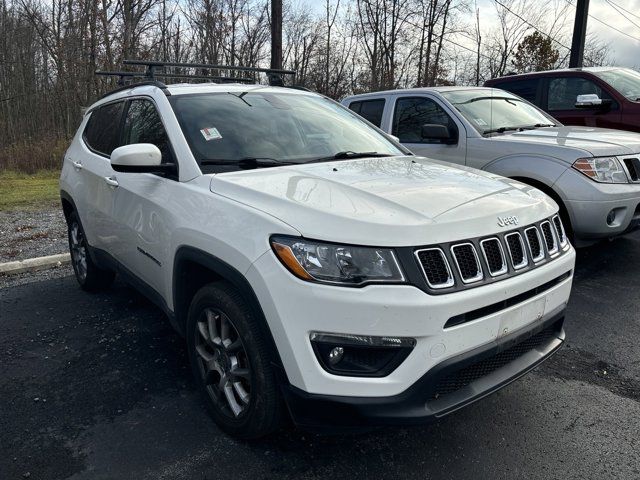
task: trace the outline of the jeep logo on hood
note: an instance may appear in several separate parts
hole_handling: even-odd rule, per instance
[[[510,225],[517,225],[519,222],[517,217],[515,216],[508,216],[506,217],[498,217],[498,226],[503,227]]]

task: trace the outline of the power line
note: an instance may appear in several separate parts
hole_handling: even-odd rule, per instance
[[[640,38],[636,37],[625,32],[615,27],[614,27],[606,22],[591,14],[588,14],[589,17],[609,28],[619,33],[639,42],[640,42]],[[570,0],[566,0],[567,3],[573,7],[575,7],[575,6]],[[498,0],[493,0],[496,1]]]
[[[605,0],[606,4],[607,3],[615,10],[624,18],[629,22],[635,26],[639,28],[640,28],[640,25],[639,25],[633,21],[628,17],[614,4],[608,0]]]
[[[605,0],[609,3],[616,6],[617,7],[629,14],[639,19],[640,19],[640,16],[630,11],[618,4],[612,1],[608,0]]]
[[[504,8],[519,19],[539,33],[545,36],[554,42],[566,49],[570,51],[571,48],[546,33],[541,31],[534,25],[517,13],[512,10],[502,2],[498,0],[494,0],[494,2]]]

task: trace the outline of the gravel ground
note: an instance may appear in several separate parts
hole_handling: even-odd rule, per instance
[[[68,252],[66,225],[62,211],[59,206],[51,206],[43,210],[27,211],[16,211],[0,212],[0,263]]]

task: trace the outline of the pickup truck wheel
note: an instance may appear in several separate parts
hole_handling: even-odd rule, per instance
[[[188,313],[187,336],[189,356],[195,378],[216,423],[225,432],[236,437],[246,439],[258,438],[270,434],[279,428],[283,419],[283,403],[265,341],[255,324],[250,310],[236,290],[226,284],[216,283],[204,286],[194,296]]]
[[[92,260],[89,254],[87,241],[83,229],[76,212],[72,212],[69,216],[67,221],[68,225],[68,237],[71,260],[76,279],[83,290],[93,292],[98,291],[106,288],[112,284],[115,277],[115,273],[111,271],[99,268]]]

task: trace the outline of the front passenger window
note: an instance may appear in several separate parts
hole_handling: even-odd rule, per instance
[[[433,100],[423,97],[405,97],[397,100],[394,113],[392,134],[399,138],[401,143],[442,143],[442,140],[436,140],[426,139],[422,137],[422,126],[426,124],[433,124],[446,126],[449,131],[449,135],[453,138],[457,137],[457,128],[454,121],[444,110],[440,105]]]
[[[613,99],[609,94],[592,81],[578,77],[561,77],[551,79],[549,83],[548,98],[548,111],[576,110],[575,104],[578,96],[586,94],[596,94],[600,99]]]
[[[138,143],[150,143],[158,147],[162,155],[162,163],[174,163],[173,155],[166,132],[155,106],[150,100],[142,99],[137,99],[130,102],[125,121],[122,144],[126,145]]]

